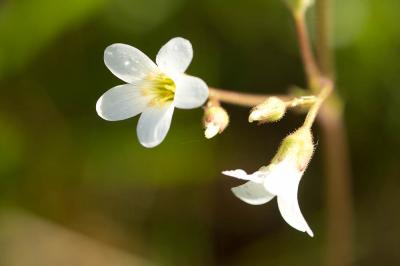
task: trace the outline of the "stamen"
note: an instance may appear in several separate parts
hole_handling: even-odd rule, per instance
[[[143,89],[142,91],[144,95],[152,97],[149,103],[150,106],[161,105],[173,101],[175,94],[176,86],[174,82],[171,78],[166,75],[162,73],[153,73],[148,75],[143,82]]]

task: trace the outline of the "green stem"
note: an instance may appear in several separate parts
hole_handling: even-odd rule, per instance
[[[329,82],[327,85],[323,86],[319,93],[315,102],[311,107],[308,112],[302,127],[306,128],[311,129],[312,125],[313,125],[316,118],[322,105],[324,102],[328,97],[332,91],[333,88],[331,83]]]

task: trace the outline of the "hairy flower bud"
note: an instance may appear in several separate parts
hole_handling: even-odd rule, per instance
[[[205,128],[205,136],[208,140],[209,139],[213,137],[219,133],[222,133],[224,129],[228,126],[229,122],[229,116],[225,109],[220,106],[209,106],[211,107],[206,107],[205,110],[203,119],[203,123]]]
[[[284,115],[286,111],[286,103],[277,97],[270,97],[262,103],[256,106],[252,109],[250,114],[249,117],[249,121],[250,123],[254,121],[267,122],[274,122],[280,120]]]

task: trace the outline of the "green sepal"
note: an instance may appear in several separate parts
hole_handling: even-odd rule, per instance
[[[272,160],[270,164],[275,164],[281,161],[290,157],[296,159],[298,167],[300,171],[304,170],[307,166],[311,158],[314,151],[313,139],[312,134],[310,130],[305,128],[300,128],[285,138],[282,142],[276,154]]]

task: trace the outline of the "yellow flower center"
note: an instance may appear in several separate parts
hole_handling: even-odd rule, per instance
[[[149,103],[150,106],[158,106],[173,101],[175,94],[176,86],[174,82],[171,78],[166,75],[162,73],[152,73],[146,77],[144,82],[142,91],[145,96],[150,96],[151,99]]]

